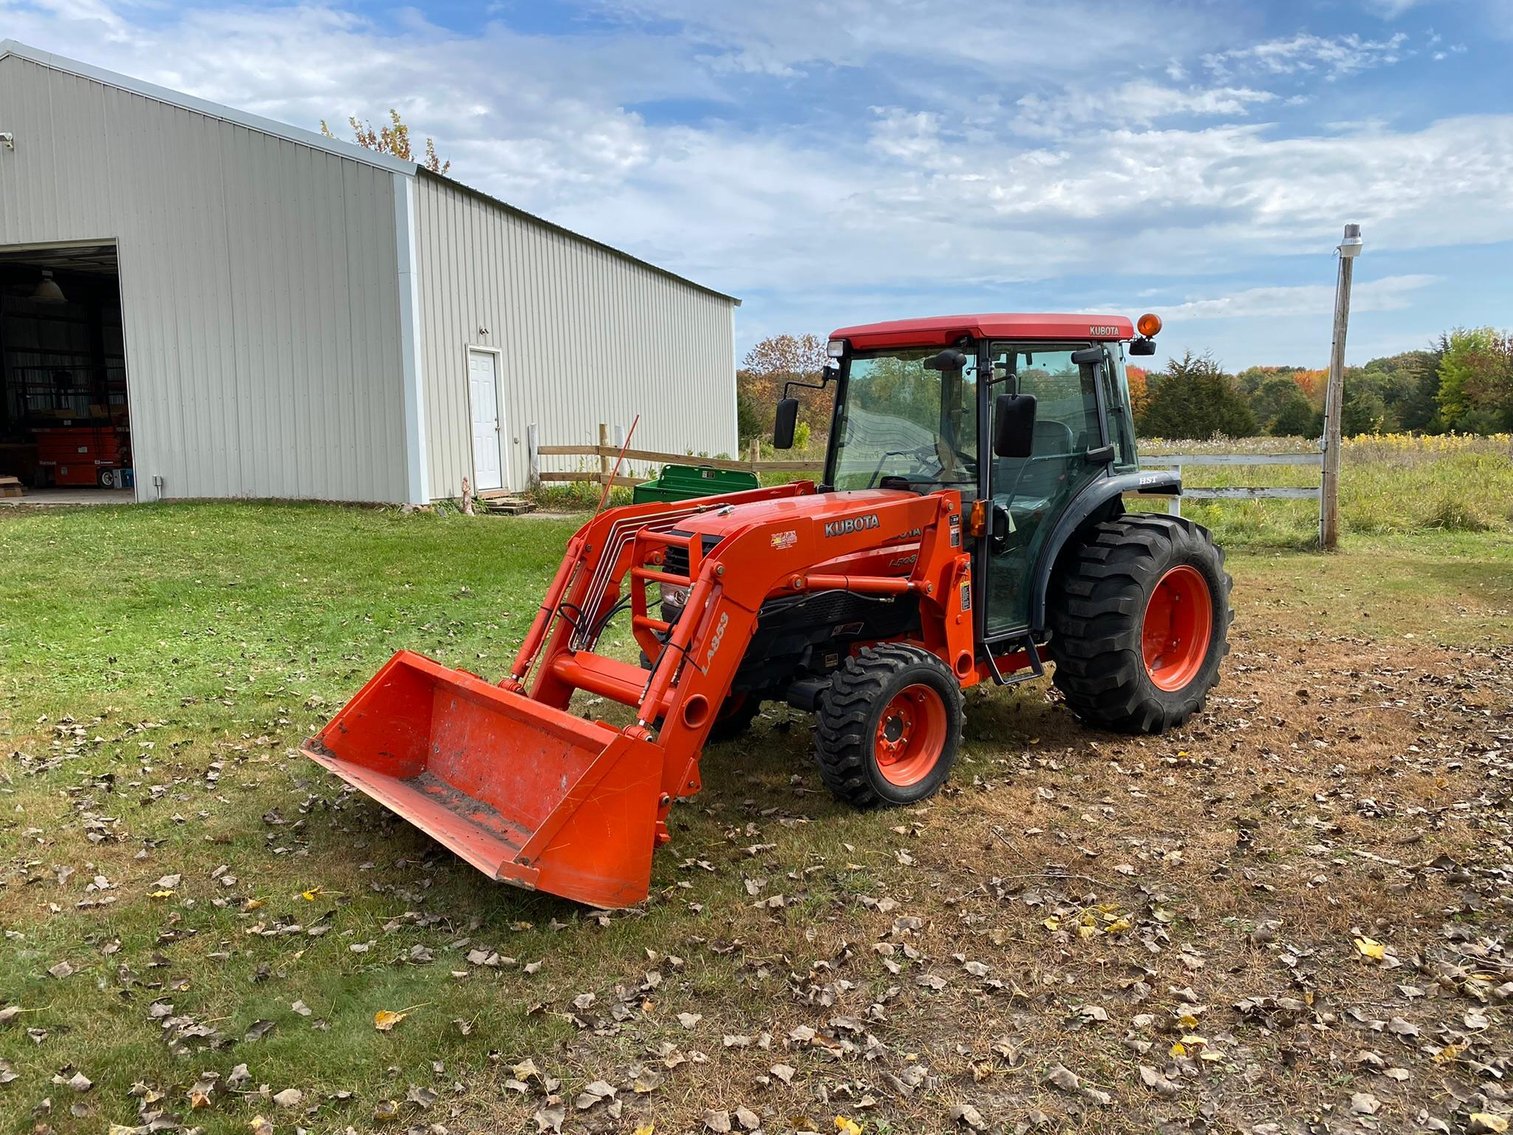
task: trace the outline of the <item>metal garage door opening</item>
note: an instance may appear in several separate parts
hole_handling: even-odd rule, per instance
[[[6,478],[18,479],[26,496],[44,500],[76,495],[97,499],[133,499],[135,495],[117,254],[114,244],[41,248],[0,248],[0,493],[17,491]]]

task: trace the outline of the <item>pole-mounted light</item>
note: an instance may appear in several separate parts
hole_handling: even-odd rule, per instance
[[[1343,257],[1352,259],[1361,253],[1363,245],[1360,224],[1351,223],[1346,225],[1344,231],[1344,238],[1338,247],[1339,254]]]

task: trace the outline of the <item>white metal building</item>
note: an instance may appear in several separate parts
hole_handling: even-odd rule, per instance
[[[121,483],[129,467],[138,498],[235,497],[425,502],[460,495],[464,476],[478,489],[524,487],[527,424],[536,424],[544,444],[593,444],[600,421],[624,427],[639,413],[635,448],[733,454],[736,448],[733,311],[738,301],[400,160],[6,41],[0,44],[0,470],[56,483]]]

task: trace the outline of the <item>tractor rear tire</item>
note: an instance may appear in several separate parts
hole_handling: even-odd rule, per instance
[[[1049,618],[1054,682],[1075,714],[1089,725],[1121,731],[1155,733],[1180,725],[1202,707],[1228,649],[1231,580],[1224,570],[1223,553],[1206,529],[1181,517],[1135,512],[1098,524],[1061,574]]]
[[[963,700],[959,682],[946,663],[924,649],[900,644],[869,646],[845,661],[817,702],[816,753],[821,778],[837,799],[859,808],[913,804],[935,794],[947,779],[961,744]]]

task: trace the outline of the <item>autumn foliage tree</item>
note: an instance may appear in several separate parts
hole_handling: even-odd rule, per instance
[[[355,116],[349,116],[348,122],[354,133],[354,141],[365,148],[406,161],[415,161],[433,173],[444,175],[450,170],[450,161],[440,159],[436,150],[434,138],[428,136],[424,143],[424,159],[417,159],[414,155],[408,127],[397,110],[390,108],[390,123],[375,129],[371,122],[361,121]],[[320,124],[321,133],[328,138],[337,137],[323,119]]]
[[[1513,334],[1484,327],[1471,329],[1456,329],[1444,338],[1438,370],[1439,382],[1437,397],[1441,419],[1449,428],[1463,432],[1489,433],[1513,429]]]
[[[1132,413],[1137,420],[1143,415],[1148,404],[1150,395],[1147,369],[1137,366],[1129,365],[1126,372]]]
[[[1150,398],[1144,413],[1137,416],[1137,431],[1147,436],[1178,439],[1204,439],[1217,435],[1235,438],[1255,435],[1257,427],[1255,416],[1233,379],[1209,354],[1195,355],[1188,350],[1182,358],[1170,360],[1163,371],[1150,377]]]
[[[737,374],[738,429],[743,444],[751,438],[763,436],[771,431],[776,403],[782,397],[785,384],[790,381],[819,383],[826,361],[826,340],[812,334],[780,334],[762,339],[748,351]],[[796,388],[793,392],[800,402],[800,420],[808,424],[817,437],[827,434],[832,392]]]

